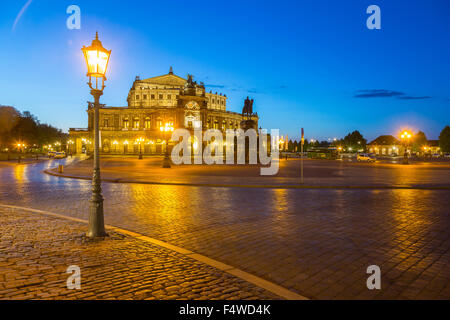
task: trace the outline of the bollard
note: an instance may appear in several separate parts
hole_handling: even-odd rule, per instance
[[[58,165],[58,171],[59,173],[63,173],[63,165]]]

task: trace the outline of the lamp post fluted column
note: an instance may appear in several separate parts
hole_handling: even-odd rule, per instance
[[[89,216],[88,237],[93,238],[107,236],[104,225],[103,200],[101,185],[99,148],[100,144],[99,121],[100,97],[102,96],[105,85],[106,78],[105,76],[107,69],[111,51],[104,48],[96,32],[96,37],[92,42],[91,46],[81,48],[85,57],[88,71],[87,74],[89,80],[88,84],[91,90],[91,94],[94,98],[94,124],[93,128],[94,138],[94,158],[93,167],[92,190],[92,194],[90,202]],[[91,82],[94,77],[95,83]],[[101,82],[99,85],[99,78]]]
[[[90,202],[90,210],[89,221],[88,236],[92,238],[107,236],[104,225],[103,203],[103,199],[101,185],[100,165],[99,148],[99,109],[100,105],[99,101],[103,91],[96,89],[92,89],[91,92],[94,98],[94,158],[93,169],[92,190],[92,194]]]

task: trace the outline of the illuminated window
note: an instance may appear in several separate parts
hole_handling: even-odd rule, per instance
[[[155,98],[155,94],[151,94],[151,99],[154,100]]]
[[[147,100],[147,95],[145,93],[143,96],[144,101],[145,100]]]
[[[109,122],[108,119],[104,119],[104,127],[108,127],[109,126]]]
[[[169,95],[171,94],[167,95],[167,99],[171,100],[169,99],[171,99],[171,95]]]
[[[129,120],[128,119],[124,119],[123,122],[123,127],[127,129],[129,128]]]
[[[136,129],[140,128],[139,127],[139,118],[134,118],[133,124],[133,128]]]
[[[163,94],[159,94],[159,99],[162,100],[163,98]]]
[[[145,127],[146,129],[150,129],[151,127],[151,119],[148,117],[146,117],[145,120]]]
[[[140,98],[140,96],[138,95],[136,95],[136,100],[139,100]]]

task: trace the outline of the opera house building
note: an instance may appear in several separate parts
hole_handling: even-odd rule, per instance
[[[189,130],[200,129],[205,130],[214,128],[223,131],[230,129],[238,129],[244,119],[243,114],[227,111],[227,96],[222,94],[206,92],[204,83],[197,84],[189,74],[186,79],[174,74],[171,67],[168,74],[147,79],[136,78],[128,94],[126,107],[114,107],[102,105],[99,110],[100,144],[101,152],[105,154],[162,154],[165,150],[165,138],[161,128],[168,125],[174,128],[185,128]],[[82,129],[71,128],[69,131],[71,143],[71,153],[91,152],[93,148],[93,138],[94,116],[93,103],[88,103],[88,128]],[[252,119],[258,127],[258,114],[253,114]]]

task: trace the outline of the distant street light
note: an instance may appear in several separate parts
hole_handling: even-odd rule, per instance
[[[114,140],[116,141],[113,141],[114,148],[114,152],[117,153],[117,149],[118,141]]]
[[[403,163],[404,164],[406,165],[409,164],[408,155],[408,148],[410,140],[412,137],[412,133],[406,130],[402,132],[401,136],[400,136],[405,148]]]
[[[142,143],[146,140],[145,139],[141,137],[142,138],[137,139],[136,141],[139,145],[139,160],[143,159],[142,151],[141,147]]]
[[[72,149],[71,147],[74,143],[74,141],[72,140],[70,140],[66,143],[68,143],[68,153],[70,154],[72,153]]]
[[[173,123],[169,122],[166,122],[165,125],[160,127],[160,131],[164,134],[165,142],[165,154],[163,162],[163,168],[171,168],[169,154],[169,134],[174,131]]]
[[[91,46],[82,48],[86,62],[89,80],[88,84],[91,90],[91,94],[94,98],[94,161],[93,170],[92,193],[90,208],[88,235],[91,238],[107,236],[104,225],[103,204],[103,197],[101,193],[100,163],[99,152],[99,118],[100,98],[103,94],[106,78],[105,76],[107,69],[111,52],[107,50],[103,47],[101,42],[98,38],[98,32],[94,41],[93,39]],[[95,77],[95,87],[93,86],[92,77]],[[101,89],[99,87],[99,78],[102,80]]]

